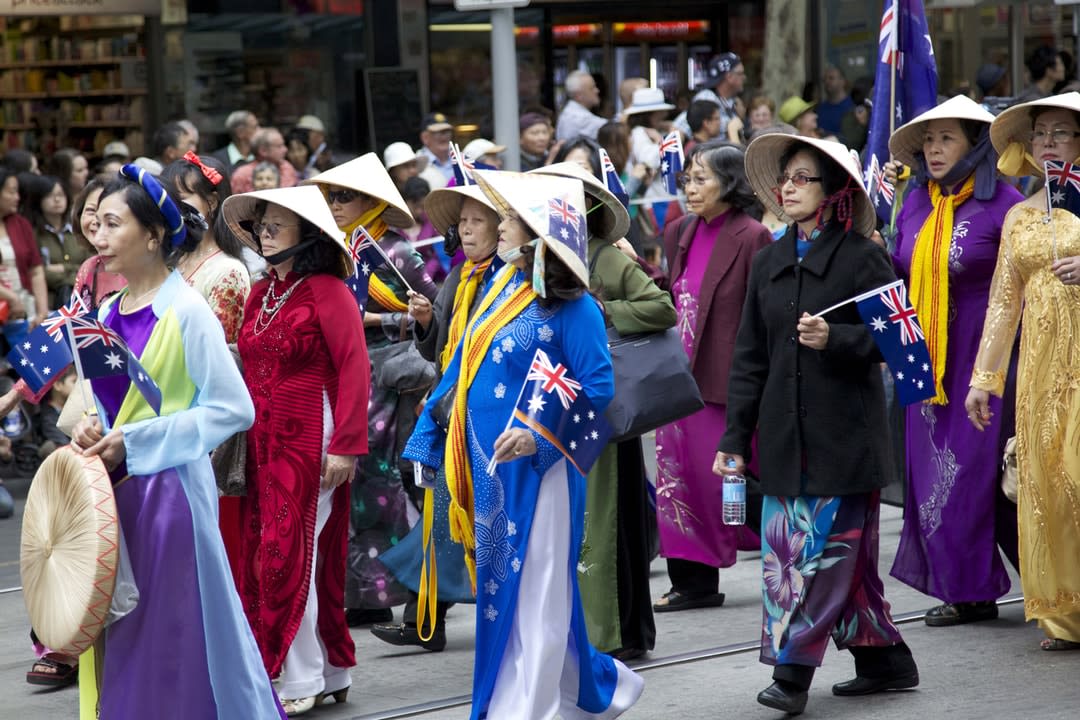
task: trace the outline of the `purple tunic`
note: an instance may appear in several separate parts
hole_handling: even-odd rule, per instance
[[[990,397],[990,408],[995,420],[985,432],[976,431],[968,420],[964,404],[981,336],[1005,215],[1023,197],[1007,183],[999,182],[992,200],[986,201],[971,198],[956,208],[949,254],[949,321],[945,369],[943,383],[948,405],[914,404],[906,409],[906,479],[905,522],[891,575],[920,591],[950,603],[994,600],[1007,592],[1011,585],[997,547],[994,518],[1002,448],[1011,430],[1004,427],[1001,398]],[[899,275],[908,280],[916,236],[932,210],[927,189],[919,188],[907,197],[897,221],[898,234],[894,260]]]
[[[712,465],[718,444],[726,426],[726,406],[708,403],[696,413],[657,430],[657,511],[661,553],[664,557],[685,559],[717,567],[729,567],[735,563],[737,549],[757,549],[757,537],[751,530],[722,524],[722,487],[720,478],[712,473]],[[726,218],[727,212],[708,223],[700,221],[690,245],[685,269],[672,285],[677,314],[677,324],[688,356],[692,356],[701,286],[708,261]],[[742,308],[733,308],[736,318]]]

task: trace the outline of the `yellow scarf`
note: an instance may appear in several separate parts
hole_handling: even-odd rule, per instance
[[[469,318],[469,312],[484,275],[493,260],[493,256],[478,263],[471,260],[466,260],[462,267],[459,284],[456,289],[450,319],[447,340],[439,359],[440,365],[440,371],[445,371],[452,359],[455,350],[463,334]]]
[[[943,384],[947,343],[949,295],[949,281],[948,262],[954,222],[954,209],[973,196],[975,179],[972,173],[957,193],[947,196],[942,194],[939,183],[931,180],[928,184],[932,210],[916,237],[911,266],[911,288],[912,302],[924,331],[934,372],[937,393],[931,400],[931,404],[944,405],[948,403]]]
[[[469,388],[476,376],[496,333],[529,306],[538,295],[529,282],[522,282],[516,290],[487,318],[470,326],[464,333],[454,404],[450,418],[444,463],[450,497],[449,520],[451,539],[464,546],[466,564],[475,595],[476,572],[473,503],[473,486],[466,434],[466,402]],[[480,317],[499,297],[516,273],[511,266],[502,272],[485,296],[476,312],[476,317]]]
[[[345,233],[347,242],[352,242],[352,234],[358,226],[363,226],[377,243],[388,229],[387,223],[382,219],[381,215],[388,206],[388,202],[380,201],[378,205],[362,215],[355,221],[342,229]],[[388,311],[401,312],[408,312],[407,302],[401,301],[393,290],[375,274],[371,273],[369,280],[369,297]]]

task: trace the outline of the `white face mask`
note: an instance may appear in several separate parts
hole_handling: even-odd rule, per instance
[[[530,247],[536,247],[538,240],[534,239],[520,246],[515,247],[505,251],[498,251],[499,258],[505,263],[509,264],[519,259],[522,255],[525,248]]]

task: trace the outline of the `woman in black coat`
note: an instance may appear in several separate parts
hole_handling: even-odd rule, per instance
[[[855,160],[840,143],[770,134],[752,142],[746,153],[747,174],[756,192],[777,216],[794,221],[783,238],[755,256],[737,338],[728,390],[728,425],[713,466],[717,474],[743,472],[757,427],[762,492],[763,624],[761,662],[774,666],[774,683],[757,696],[760,703],[795,714],[803,710],[815,668],[821,664],[830,634],[839,648],[852,650],[857,678],[832,686],[835,695],[858,695],[918,685],[917,668],[889,613],[877,567],[879,491],[886,483],[890,451],[877,345],[852,302],[817,318],[820,310],[896,280],[886,251],[870,240],[876,218]]]

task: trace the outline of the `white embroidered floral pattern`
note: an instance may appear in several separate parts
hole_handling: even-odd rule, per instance
[[[490,622],[494,622],[499,614],[499,611],[490,603],[484,611],[484,618]]]
[[[515,557],[511,562],[511,566],[514,572],[516,573],[520,572],[521,562],[519,558]]]
[[[501,340],[501,348],[504,353],[512,353],[516,345],[514,339],[510,337],[507,337]]]
[[[495,595],[498,591],[500,586],[494,579],[489,579],[484,585],[485,592],[491,595]]]
[[[492,360],[497,364],[501,363],[503,354],[500,348],[496,347],[492,352]]]
[[[500,383],[495,386],[494,390],[494,394],[497,399],[504,399],[506,392],[506,386],[502,383]]]
[[[551,327],[545,324],[539,328],[537,333],[540,341],[545,342],[550,342],[554,334],[554,332]]]

